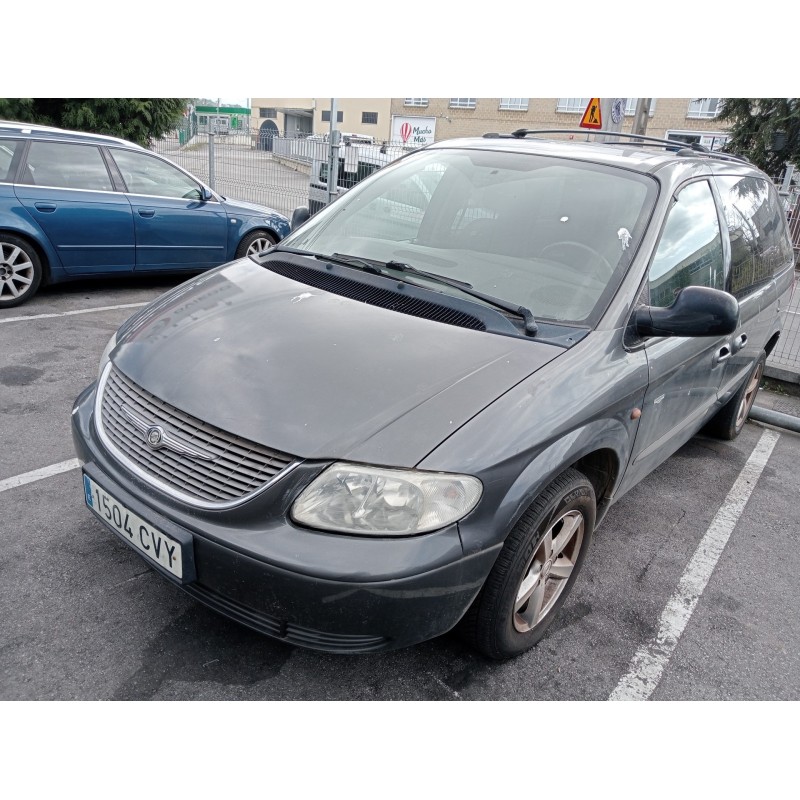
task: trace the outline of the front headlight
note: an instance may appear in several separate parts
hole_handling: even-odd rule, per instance
[[[110,339],[105,348],[101,356],[98,373],[98,382],[102,374],[104,369],[110,359],[111,351],[116,347],[117,341],[117,332],[115,332]]]
[[[291,509],[291,516],[294,521],[305,526],[344,533],[383,536],[418,534],[442,528],[462,518],[476,506],[482,494],[482,483],[472,476],[405,470],[397,470],[341,463],[336,463],[327,469],[302,492]]]

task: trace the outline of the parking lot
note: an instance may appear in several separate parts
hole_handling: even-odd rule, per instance
[[[580,577],[561,614],[542,642],[530,652],[504,664],[487,661],[451,635],[405,650],[376,655],[336,656],[295,648],[264,637],[215,614],[158,576],[133,552],[111,534],[86,510],[70,434],[70,411],[76,395],[95,378],[99,357],[112,332],[139,307],[177,283],[176,279],[81,283],[46,289],[24,306],[0,312],[3,353],[0,363],[0,537],[3,547],[0,588],[3,624],[0,634],[0,699],[319,700],[381,699],[432,700],[565,700],[648,699],[659,700],[800,700],[800,599],[797,508],[800,497],[800,435],[749,423],[734,443],[696,437],[612,508],[597,534]]]

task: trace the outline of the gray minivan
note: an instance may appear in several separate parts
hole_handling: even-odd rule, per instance
[[[523,652],[543,637],[575,581],[593,535],[610,505],[703,428],[729,440],[742,431],[767,358],[778,339],[793,280],[794,257],[779,199],[767,176],[739,158],[632,136],[616,144],[555,140],[524,130],[434,144],[385,166],[304,223],[268,252],[224,265],[174,289],[128,320],[107,344],[96,381],[77,398],[71,421],[89,509],[153,568],[197,599],[232,619],[291,644],[343,653],[378,651],[417,643],[456,628],[483,653],[498,660]]]

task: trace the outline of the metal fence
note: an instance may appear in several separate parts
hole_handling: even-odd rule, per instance
[[[169,136],[154,143],[152,149],[188,170],[223,195],[233,199],[254,202],[270,207],[290,217],[295,207],[307,205],[310,167],[308,162],[298,158],[282,157],[276,153],[259,147],[259,134],[246,131],[226,135],[197,133],[182,144],[179,135]]]
[[[796,254],[800,254],[800,186],[795,185],[790,190],[782,192],[782,197],[788,220],[793,244]]]
[[[291,137],[269,134],[255,126],[220,134],[180,131],[155,142],[152,149],[187,169],[223,195],[268,206],[290,217],[295,208],[308,205],[311,173],[316,164],[327,163],[330,146],[325,135]],[[407,149],[400,143],[376,141],[343,133],[339,156],[346,165],[359,153],[361,158],[382,164],[402,155]]]
[[[255,202],[273,208],[290,217],[295,208],[309,205],[309,191],[312,170],[327,162],[329,151],[326,135],[290,137],[266,133],[256,126],[214,135],[193,130],[177,132],[155,143],[153,149],[192,172],[222,194],[235,199]],[[791,306],[786,310],[782,336],[767,363],[767,374],[800,383],[800,288],[796,280]],[[358,152],[377,163],[385,163],[403,154],[407,149],[402,142],[369,142],[344,134],[339,158],[351,158]],[[800,257],[800,187],[784,175],[775,181],[783,200],[796,254]]]

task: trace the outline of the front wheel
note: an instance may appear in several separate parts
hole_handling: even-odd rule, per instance
[[[241,258],[247,256],[257,256],[276,244],[277,240],[273,235],[265,231],[253,231],[244,237],[237,247],[236,254],[236,258]]]
[[[10,234],[0,233],[0,308],[16,306],[30,299],[36,292],[41,282],[43,269],[40,258],[34,248],[26,241]]]
[[[503,660],[525,652],[539,641],[555,618],[573,585],[584,559],[593,531],[596,513],[596,501],[593,486],[582,473],[570,468],[553,481],[528,509],[510,533],[502,550],[480,593],[462,621],[460,631],[472,645],[490,658]]]

